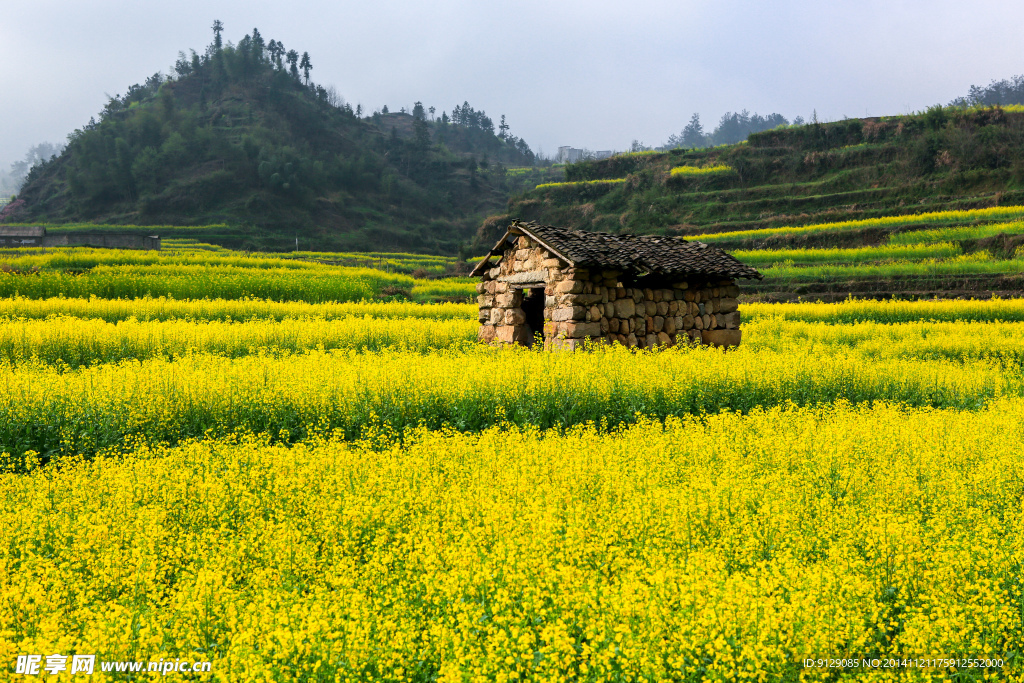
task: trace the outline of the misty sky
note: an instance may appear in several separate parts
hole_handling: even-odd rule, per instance
[[[210,41],[212,20],[224,21],[226,39],[236,42],[256,26],[266,39],[280,39],[288,49],[310,52],[315,82],[334,86],[347,101],[371,111],[385,104],[395,111],[418,100],[446,111],[466,100],[496,121],[504,113],[514,133],[550,156],[559,145],[624,150],[634,138],[656,146],[681,129],[696,110],[709,130],[724,112],[741,110],[809,117],[815,108],[820,119],[906,113],[965,94],[969,86],[1024,73],[1020,37],[1024,22],[1024,3],[989,0],[861,0],[746,2],[735,0],[528,0],[521,2],[442,0],[427,2],[310,0],[300,3],[259,3],[237,0],[3,0],[0,16],[0,169],[23,156],[28,147],[43,141],[58,142],[99,112],[107,99],[157,71],[169,72],[179,50],[202,50]]]

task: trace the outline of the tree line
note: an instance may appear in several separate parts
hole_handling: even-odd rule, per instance
[[[956,98],[950,102],[950,106],[957,107],[1015,105],[1024,104],[1024,75],[1015,75],[1008,79],[998,80],[992,80],[988,86],[971,85],[967,95]]]
[[[763,116],[745,109],[739,112],[725,112],[714,129],[706,133],[698,113],[694,113],[689,121],[679,134],[670,135],[668,141],[658,149],[691,148],[703,148],[726,144],[735,144],[747,139],[751,134],[791,124],[789,120],[781,114],[775,113]],[[801,125],[805,121],[798,115],[793,121],[793,125]]]

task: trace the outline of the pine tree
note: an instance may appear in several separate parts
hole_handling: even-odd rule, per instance
[[[223,23],[219,20],[215,20],[212,26],[212,29],[215,35],[213,47],[215,52],[218,53],[222,50],[222,39],[221,34],[224,30]]]
[[[691,148],[697,148],[706,146],[706,136],[698,113],[694,113],[691,118],[689,123],[685,126],[682,132],[680,141],[684,147]]]
[[[296,50],[289,50],[286,57],[289,67],[291,76],[297,80],[299,79],[298,64],[299,56]]]
[[[309,73],[312,68],[312,66],[308,52],[304,52],[302,56],[301,61],[299,65],[303,72],[306,85],[308,85],[310,80]]]

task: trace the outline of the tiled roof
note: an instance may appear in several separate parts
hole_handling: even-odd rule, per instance
[[[761,279],[762,275],[755,269],[742,263],[722,250],[700,242],[688,241],[680,237],[600,233],[572,230],[533,223],[514,222],[509,229],[509,234],[499,242],[490,254],[495,255],[502,251],[506,237],[520,233],[528,235],[574,267],[596,267],[640,274],[720,277],[734,279]],[[478,275],[487,258],[473,272]]]

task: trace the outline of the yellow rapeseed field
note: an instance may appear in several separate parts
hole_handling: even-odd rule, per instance
[[[651,420],[609,433],[585,424],[561,433],[503,423],[474,434],[415,429],[400,443],[385,429],[354,443],[315,439],[289,447],[250,437],[192,442],[173,448],[140,446],[127,456],[67,463],[1,479],[0,659],[24,652],[94,652],[107,659],[211,659],[217,681],[699,681],[836,681],[836,671],[802,667],[804,658],[997,657],[1005,666],[968,672],[973,680],[1018,680],[1022,619],[1024,403],[1000,400],[977,412],[845,404]],[[951,670],[905,670],[856,670],[864,680],[940,680]]]
[[[212,669],[194,680],[237,681],[838,681],[1024,680],[1024,304],[1021,300],[743,304],[743,346],[727,352],[701,347],[643,350],[598,346],[577,353],[488,347],[475,343],[476,306],[382,301],[391,287],[443,298],[472,288],[471,280],[438,281],[236,255],[176,257],[82,252],[39,254],[0,277],[13,296],[0,299],[0,658],[9,676],[19,655],[94,654],[102,661],[209,661]],[[97,671],[88,680],[157,680],[161,675]],[[858,662],[843,671],[804,665],[820,657]],[[887,669],[880,664],[906,658],[932,662],[923,667]],[[990,664],[936,663],[935,658],[976,659]]]

